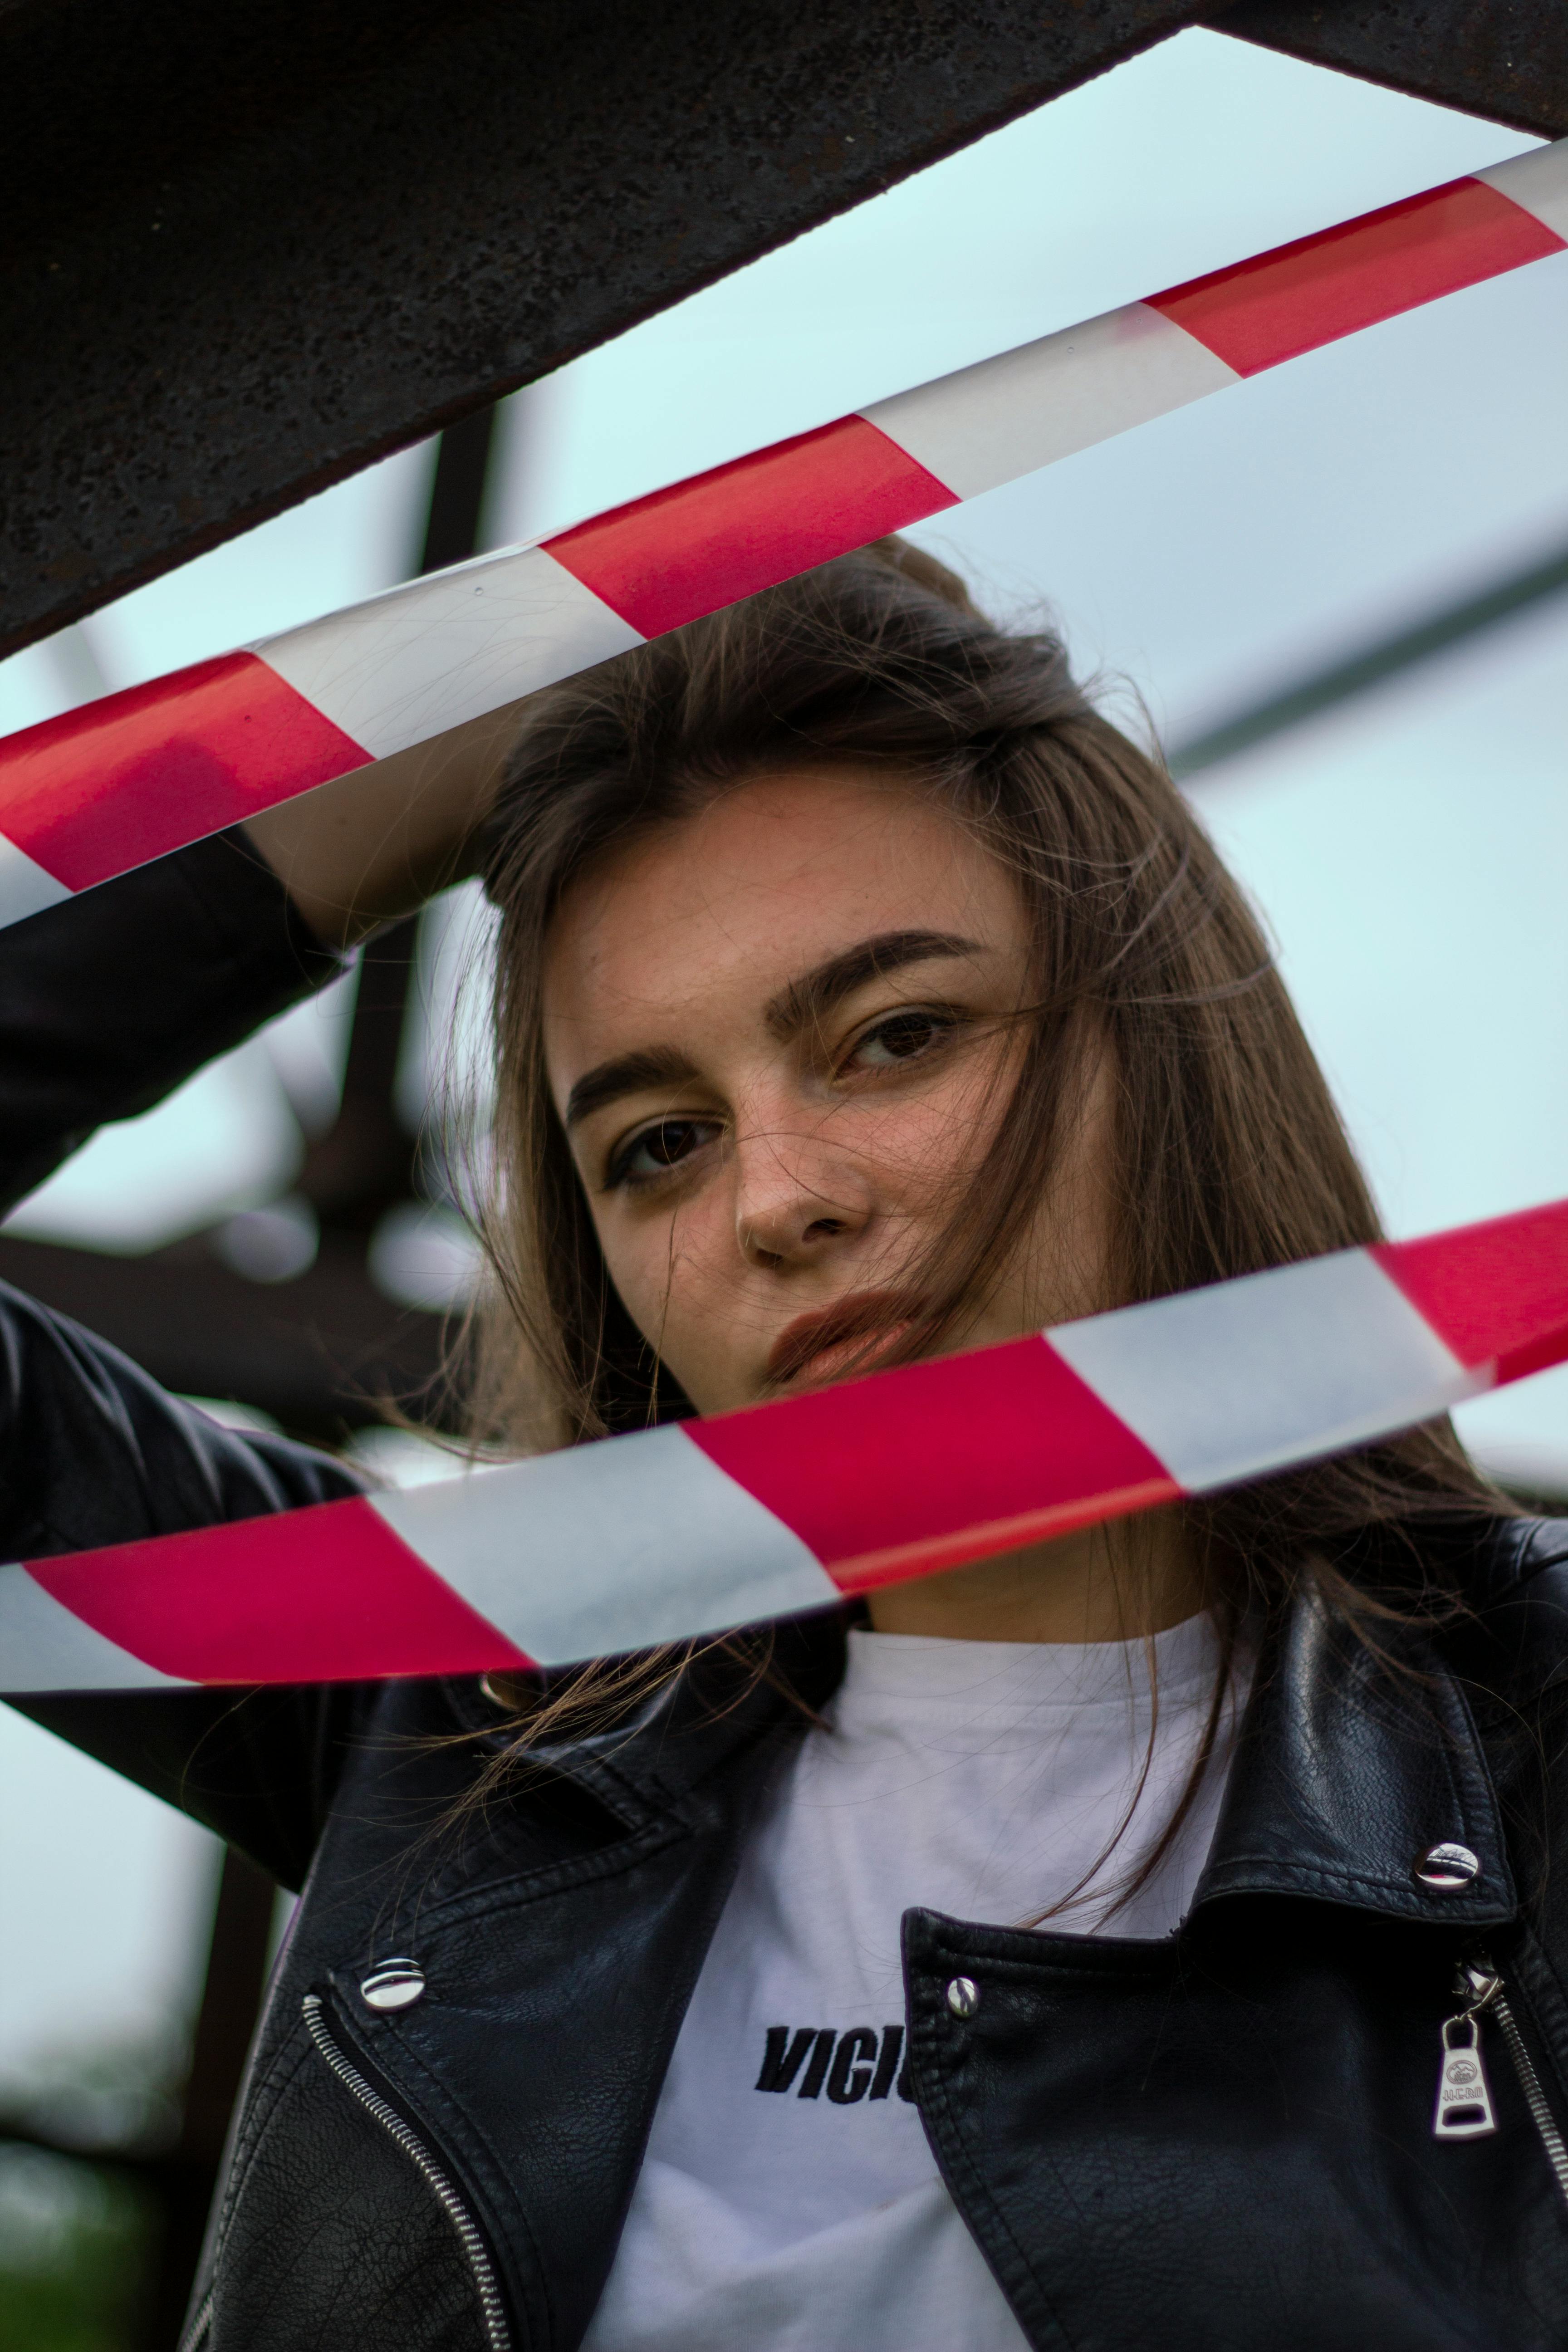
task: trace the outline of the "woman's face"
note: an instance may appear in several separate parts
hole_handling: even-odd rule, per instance
[[[1026,909],[1012,877],[918,786],[849,769],[803,769],[756,779],[596,866],[566,896],[546,945],[544,1010],[547,1066],[613,1281],[628,1311],[700,1412],[721,1411],[826,1380],[895,1339],[917,1301],[910,1287],[992,1140],[1023,1050],[1029,987]],[[1100,1073],[1030,1240],[993,1281],[948,1345],[1006,1339],[1098,1304],[1104,1247],[1109,1087]]]

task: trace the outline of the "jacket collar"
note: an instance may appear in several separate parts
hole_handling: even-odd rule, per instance
[[[718,1791],[746,1756],[761,1749],[765,1757],[791,1747],[837,1687],[845,1670],[847,1628],[862,1612],[854,1604],[818,1611],[763,1627],[764,1667],[761,1672],[746,1658],[710,1650],[658,1685],[630,1711],[598,1729],[539,1743],[531,1752],[538,1766],[589,1790],[630,1828],[639,1828],[658,1815],[690,1816],[691,1805]],[[454,1704],[475,1731],[489,1727],[480,1707],[468,1694],[477,1686],[453,1685]]]
[[[1313,1592],[1300,1592],[1261,1656],[1211,1855],[1194,1893],[1194,1907],[1244,1893],[1305,1895],[1407,1920],[1468,1929],[1507,1922],[1517,1915],[1518,1899],[1493,1783],[1463,1686],[1429,1636],[1407,1628],[1379,1637],[1394,1665],[1384,1665],[1333,1623]],[[1444,1842],[1468,1847],[1480,1866],[1469,1885],[1447,1891],[1424,1885],[1414,1874],[1417,1857]]]
[[[1492,1779],[1462,1683],[1429,1635],[1397,1628],[1383,1644],[1396,1664],[1392,1671],[1335,1626],[1310,1590],[1299,1595],[1260,1657],[1212,1852],[1194,1894],[1194,1909],[1240,1894],[1306,1896],[1419,1923],[1468,1930],[1511,1921],[1520,1907]],[[854,1610],[823,1612],[774,1627],[773,1674],[736,1698],[700,1675],[676,1677],[629,1722],[549,1754],[548,1760],[569,1777],[595,1784],[618,1811],[685,1810],[702,1785],[716,1792],[744,1750],[792,1743],[809,1718],[777,1692],[784,1680],[810,1709],[823,1705],[843,1675],[846,1630]],[[1458,1549],[1462,1580],[1484,1611],[1529,1572],[1533,1522],[1473,1522],[1431,1549]],[[1447,1891],[1424,1885],[1413,1870],[1418,1855],[1445,1842],[1468,1846],[1480,1866],[1468,1886]]]

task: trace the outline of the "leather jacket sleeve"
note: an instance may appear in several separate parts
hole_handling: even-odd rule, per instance
[[[151,1108],[196,1069],[337,975],[343,960],[317,941],[274,874],[236,832],[214,836],[0,931],[0,1209],[8,1208],[35,1188],[100,1126]]]
[[[206,1061],[334,975],[342,964],[310,935],[275,877],[232,836],[218,836],[0,932],[0,1199],[7,1204],[32,1189],[101,1123],[148,1108]],[[0,1283],[0,1559],[26,1559],[290,1507],[355,1491],[358,1482],[332,1458],[279,1437],[233,1433],[163,1390],[128,1359],[82,1328]],[[47,1696],[24,1702],[21,1710],[238,1843],[289,1885],[302,1878],[363,1693],[340,1689]]]

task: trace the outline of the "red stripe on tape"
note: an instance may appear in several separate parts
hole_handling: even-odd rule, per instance
[[[956,495],[868,420],[853,415],[743,457],[598,517],[543,543],[552,556],[644,636],[658,635],[959,502]]]
[[[1483,182],[1467,178],[1398,203],[1150,298],[1148,302],[1245,377],[1486,278],[1563,249],[1563,240],[1544,224]]]
[[[254,654],[240,652],[215,658],[20,731],[0,743],[0,831],[68,889],[82,890],[370,761],[370,755]]]
[[[1032,1338],[965,1356],[914,1365],[755,1410],[684,1424],[690,1440],[802,1538],[845,1590],[858,1590],[910,1573],[913,1564],[974,1558],[1107,1513],[1106,1495],[1120,1497],[1111,1509],[1146,1507],[1181,1491],[1158,1460],[1043,1339]]]
[[[1474,1368],[1496,1360],[1500,1381],[1516,1379],[1563,1360],[1568,1339],[1568,1203],[1562,1202],[1417,1240],[1376,1246],[1371,1254],[1460,1361]]]
[[[203,1684],[245,1684],[479,1673],[531,1663],[427,1567],[363,1499],[353,1499],[27,1564],[27,1573],[66,1608],[137,1658],[163,1672]]]

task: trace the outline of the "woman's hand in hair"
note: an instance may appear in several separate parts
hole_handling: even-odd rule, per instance
[[[475,837],[493,801],[523,705],[520,701],[279,804],[247,821],[245,834],[279,877],[315,934],[327,944],[349,945],[476,869]]]

